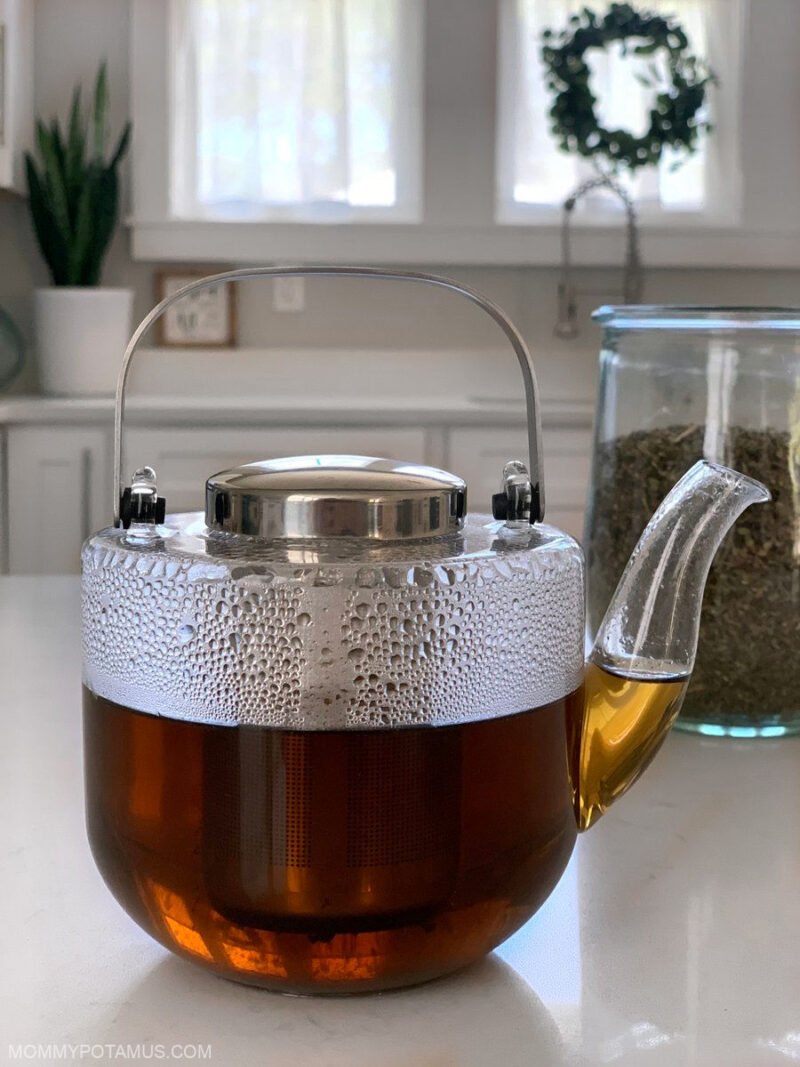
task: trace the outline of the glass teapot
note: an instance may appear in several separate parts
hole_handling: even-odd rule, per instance
[[[739,513],[769,495],[760,483],[722,466],[700,461],[676,484],[650,522],[628,565],[584,664],[584,562],[579,544],[545,522],[537,388],[531,357],[520,334],[497,306],[468,288],[436,276],[363,268],[263,268],[229,272],[192,283],[159,303],[136,330],[125,354],[116,397],[114,525],[88,538],[82,553],[85,761],[88,831],[96,862],[111,891],[137,923],[168,948],[224,976],[279,990],[304,993],[379,990],[423,981],[465,966],[503,941],[535,912],[558,882],[577,838],[632,784],[657,750],[676,715],[693,665],[704,582],[716,548]],[[121,491],[123,395],[130,361],[142,334],[181,295],[224,281],[298,274],[399,279],[443,287],[465,296],[497,321],[519,358],[527,396],[530,460],[507,463],[489,515],[466,512],[467,485],[452,474],[420,465],[360,456],[307,456],[255,462],[208,477],[205,514],[168,515],[151,468],[141,468]]]

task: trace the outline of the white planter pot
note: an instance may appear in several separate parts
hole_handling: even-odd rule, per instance
[[[63,396],[86,395],[110,395],[114,393],[123,354],[131,333],[132,321],[133,291],[129,289],[89,287],[51,287],[35,290],[34,299],[35,331],[40,382],[44,393]]]

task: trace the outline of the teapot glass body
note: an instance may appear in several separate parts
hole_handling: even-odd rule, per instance
[[[579,737],[583,704],[583,559],[576,543],[548,526],[514,528],[471,515],[460,533],[413,546],[386,545],[365,551],[362,543],[274,544],[207,531],[198,516],[170,518],[168,526],[104,530],[84,548],[85,722],[88,826],[95,859],[111,889],[134,919],[167,947],[228,977],[293,992],[366,991],[423,981],[464,965],[491,950],[530,917],[555,886],[571,854],[577,831],[568,756],[569,737]]]

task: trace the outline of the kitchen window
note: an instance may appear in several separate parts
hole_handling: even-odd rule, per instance
[[[559,30],[586,6],[585,0],[501,0],[497,171],[498,215],[506,221],[535,219],[535,210],[560,205],[569,191],[596,172],[589,160],[560,152],[550,132],[550,96],[544,89],[545,75],[541,57],[542,35],[546,29]],[[675,17],[687,33],[692,54],[706,59],[720,77],[720,89],[710,88],[706,113],[716,127],[712,136],[702,138],[697,152],[686,161],[667,152],[657,168],[646,168],[621,181],[641,209],[649,214],[684,212],[719,217],[735,215],[737,190],[716,180],[737,171],[736,107],[741,6],[733,0],[647,0],[646,9],[656,14]],[[619,43],[604,52],[597,50],[587,52],[598,118],[604,127],[629,129],[638,137],[647,131],[651,102],[657,90],[649,83],[664,84],[668,77],[662,53],[649,57],[624,54]],[[606,194],[597,194],[588,208],[596,213],[610,203]]]
[[[187,220],[310,221],[418,220],[420,208],[421,58],[421,0],[168,0],[171,14],[170,113],[170,206],[173,217]]]
[[[556,151],[550,139],[538,53],[541,28],[561,26],[582,0],[132,0],[131,68],[134,129],[132,241],[134,257],[153,260],[314,261],[415,264],[554,264],[559,262],[561,205],[588,167]],[[676,171],[665,166],[630,183],[643,224],[642,249],[648,266],[800,265],[800,130],[795,131],[796,89],[787,50],[800,33],[800,6],[777,0],[636,0],[639,6],[676,14],[719,76],[721,85],[709,95],[714,132],[697,156]],[[620,209],[603,193],[589,199],[575,216],[574,261],[590,265],[619,263],[622,245]],[[608,121],[642,122],[648,94],[616,57],[595,66]],[[780,158],[786,166],[762,168],[762,158]],[[590,3],[600,13],[608,4]]]

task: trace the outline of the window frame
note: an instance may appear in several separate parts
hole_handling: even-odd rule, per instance
[[[531,207],[524,220],[497,221],[495,189],[498,5],[480,0],[427,0],[425,13],[423,74],[422,217],[421,222],[182,222],[169,218],[167,165],[169,154],[167,61],[169,44],[167,7],[162,0],[131,0],[131,101],[134,121],[132,243],[133,258],[152,261],[311,262],[551,266],[561,261],[559,208]],[[778,20],[757,19],[750,0],[729,0],[738,10],[741,42],[750,42],[737,71],[725,72],[726,94],[720,94],[724,125],[734,142],[729,151],[731,173],[723,178],[730,193],[724,212],[642,212],[642,250],[649,267],[800,267],[800,185],[789,172],[769,175],[760,164],[766,153],[800,164],[800,129],[795,133],[793,73],[764,50],[785,48]],[[623,251],[622,218],[618,213],[594,209],[575,218],[573,254],[575,263],[592,267],[619,263]],[[776,0],[766,0],[788,19],[796,17]],[[759,146],[754,153],[742,149],[755,138]]]

